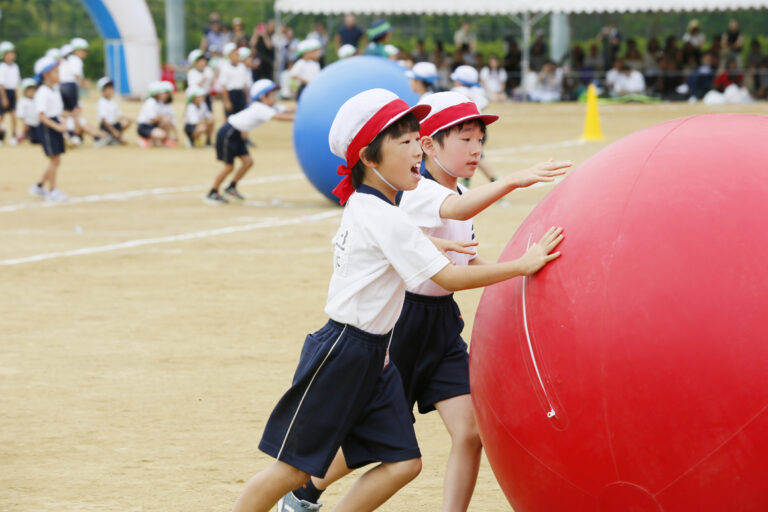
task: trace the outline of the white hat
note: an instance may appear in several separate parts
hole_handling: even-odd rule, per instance
[[[169,81],[164,80],[160,82],[160,86],[161,86],[163,90],[162,92],[164,92],[173,93],[175,87],[173,83]]]
[[[21,87],[22,91],[24,91],[30,87],[36,87],[38,84],[37,80],[33,78],[24,78],[21,83]]]
[[[59,59],[61,58],[61,53],[60,49],[56,48],[51,48],[46,51],[45,56],[46,57],[58,60]]]
[[[70,42],[70,43],[74,50],[86,50],[90,47],[88,43],[85,39],[77,37],[78,38],[73,38]]]
[[[239,58],[244,59],[250,56],[251,54],[251,50],[247,47],[240,47],[238,50]]]
[[[227,57],[238,48],[235,42],[230,42],[225,44],[222,51],[222,55],[226,57]]]
[[[313,38],[309,38],[302,41],[298,44],[297,51],[297,56],[301,56],[306,53],[312,51],[316,50],[321,48],[321,44],[318,40]]]
[[[148,95],[153,96],[166,91],[164,84],[160,81],[154,81],[149,84],[148,89]]]
[[[357,52],[357,48],[350,44],[345,44],[340,47],[337,53],[339,59],[349,58]]]
[[[277,89],[278,87],[272,80],[268,79],[260,79],[253,84],[250,89],[250,96],[252,101],[258,101],[259,99],[273,90]]]
[[[198,87],[191,87],[186,90],[186,94],[187,102],[191,102],[195,98],[205,96],[206,92],[202,88]]]
[[[478,79],[479,79],[477,70],[473,67],[468,65],[461,65],[456,68],[450,76],[451,80],[459,82],[466,86],[471,87],[478,85]]]
[[[431,110],[428,116],[422,120],[419,135],[432,137],[438,132],[454,125],[473,119],[480,119],[487,125],[497,121],[500,116],[488,114],[481,114],[478,110],[477,105],[459,93],[449,91],[436,93],[425,97],[419,104],[431,106]]]
[[[384,46],[384,52],[389,56],[397,55],[400,51],[396,46],[391,44],[388,44]]]
[[[345,160],[346,164],[339,166],[338,173],[346,176],[333,192],[344,204],[353,191],[351,180],[351,170],[359,160],[359,153],[361,149],[372,142],[375,137],[393,123],[407,114],[412,113],[420,120],[426,117],[432,107],[428,105],[418,105],[411,107],[394,93],[385,89],[377,88],[364,91],[347,100],[337,112],[329,132],[329,145],[332,153]]]
[[[15,47],[14,44],[9,41],[4,41],[0,43],[0,59],[3,58],[6,53],[11,51],[15,51]]]
[[[60,52],[62,57],[66,57],[74,51],[74,47],[70,44],[65,44],[60,48]]]
[[[59,65],[58,60],[47,56],[44,56],[36,61],[34,66],[34,70],[37,80],[41,83],[43,75],[47,73],[57,66]]]
[[[108,85],[114,85],[114,84],[113,80],[109,77],[101,77],[97,82],[97,87],[99,91],[101,91]]]
[[[199,49],[194,49],[189,53],[188,58],[189,63],[193,64],[198,60],[201,58],[205,58],[205,55],[203,51]]]
[[[438,78],[438,71],[435,65],[430,62],[418,62],[412,67],[413,68],[405,73],[410,78],[422,81],[431,84],[435,83]]]

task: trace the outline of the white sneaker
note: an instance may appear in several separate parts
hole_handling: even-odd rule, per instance
[[[110,138],[106,137],[100,137],[102,138],[95,139],[93,143],[93,147],[96,148],[101,148],[107,146],[110,142]]]
[[[45,196],[46,200],[57,202],[62,202],[67,200],[68,196],[57,189],[51,189]]]
[[[40,197],[44,198],[46,197],[46,193],[45,188],[39,185],[35,184],[31,186],[29,190],[29,194],[36,197]]]
[[[13,147],[16,146],[17,146],[18,142],[16,136],[11,136],[10,140],[8,142],[9,146]]]
[[[70,138],[71,145],[76,146],[76,147],[81,145],[83,141],[82,140],[79,136],[75,135]]]

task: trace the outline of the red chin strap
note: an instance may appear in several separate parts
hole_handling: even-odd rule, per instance
[[[363,126],[351,142],[347,150],[346,157],[347,162],[338,166],[337,175],[345,176],[333,191],[333,194],[340,199],[340,204],[344,205],[347,201],[354,191],[352,180],[352,169],[358,163],[360,150],[371,142],[397,114],[404,112],[410,108],[406,102],[401,99],[395,99],[385,105],[370,118]]]

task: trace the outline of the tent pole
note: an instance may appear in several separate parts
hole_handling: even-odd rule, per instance
[[[274,55],[275,55],[273,72],[274,78],[274,83],[277,84],[278,88],[281,87],[280,76],[280,70],[282,66],[282,52],[280,48],[275,46],[275,43],[282,44],[281,35],[282,22],[280,9],[275,8],[275,33],[272,40]]]
[[[530,50],[531,26],[530,13],[527,11],[522,14],[522,51],[523,49],[521,67],[521,84],[524,96],[524,100],[528,101],[528,89],[526,77],[530,67]]]

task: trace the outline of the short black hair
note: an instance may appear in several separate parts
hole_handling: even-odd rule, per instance
[[[380,133],[369,143],[365,152],[365,158],[378,164],[382,161],[381,149],[383,141],[386,137],[397,138],[409,132],[418,132],[420,127],[419,121],[414,114],[408,113],[393,123]],[[366,167],[362,160],[359,160],[352,169],[352,175],[353,185],[355,189],[359,188],[363,180]]]
[[[441,130],[434,134],[432,137],[441,147],[444,147],[444,140],[452,131],[461,131],[466,126],[477,125],[481,130],[485,139],[486,131],[486,126],[483,120],[477,118],[456,124]]]

